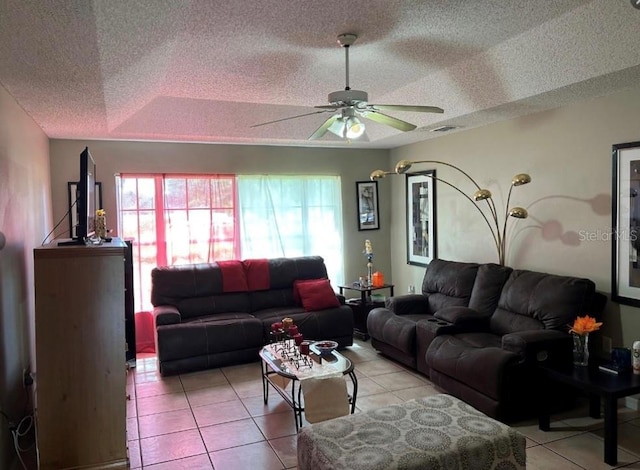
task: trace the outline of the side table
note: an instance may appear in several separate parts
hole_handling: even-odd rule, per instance
[[[338,286],[340,295],[344,295],[344,290],[351,290],[360,292],[360,299],[349,299],[346,304],[351,308],[354,315],[354,334],[366,341],[369,337],[367,329],[367,318],[369,313],[373,308],[384,307],[384,302],[375,302],[371,300],[371,292],[377,290],[388,289],[392,298],[394,294],[394,284],[386,284],[377,287],[371,286],[362,286],[355,284]]]
[[[590,397],[590,416],[594,418],[600,418],[600,400],[604,399],[604,462],[615,467],[617,463],[617,402],[618,398],[640,393],[640,375],[635,375],[630,372],[616,375],[598,370],[598,365],[595,361],[587,367],[573,366],[558,368],[543,365],[539,366],[543,374],[553,381],[563,383],[584,391]],[[553,393],[548,386],[543,392],[543,401],[539,416],[539,430],[548,431],[550,427],[550,405],[553,400]]]

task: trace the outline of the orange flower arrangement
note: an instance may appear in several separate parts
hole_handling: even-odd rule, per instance
[[[596,322],[594,318],[587,315],[581,317],[577,317],[574,321],[573,325],[568,332],[583,336],[598,330],[602,326],[603,322]]]

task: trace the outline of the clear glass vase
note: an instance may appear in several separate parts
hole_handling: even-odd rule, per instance
[[[574,333],[572,334],[573,340],[573,364],[577,366],[588,366],[589,356],[589,334],[579,335]]]

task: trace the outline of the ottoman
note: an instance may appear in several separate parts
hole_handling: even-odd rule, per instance
[[[433,469],[526,469],[526,439],[515,430],[485,415],[458,399],[447,394],[439,394],[377,409],[306,426],[300,430],[297,439],[298,470],[333,470]]]

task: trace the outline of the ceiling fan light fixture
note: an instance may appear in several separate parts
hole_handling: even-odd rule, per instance
[[[346,118],[346,124],[345,122],[346,130],[346,137],[350,139],[354,139],[358,138],[363,135],[365,131],[365,127],[364,123],[360,121],[357,117],[353,116]]]
[[[337,119],[336,119],[327,130],[332,133],[341,138],[345,138],[345,120],[341,117]]]

